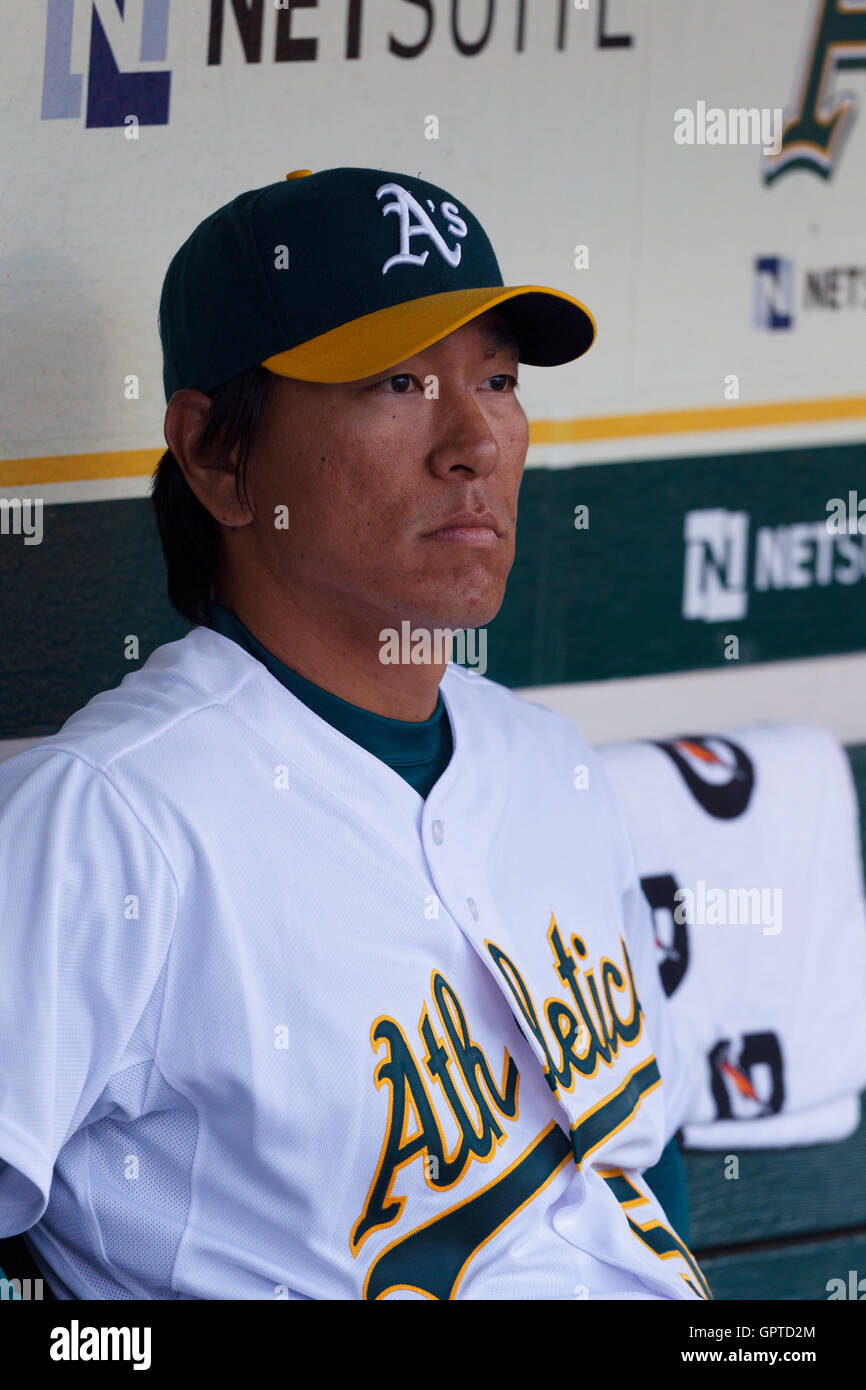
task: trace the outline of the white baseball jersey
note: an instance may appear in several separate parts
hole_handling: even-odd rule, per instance
[[[58,733],[0,766],[0,1235],[26,1230],[58,1297],[198,1299],[349,1298],[576,1299],[707,1298],[703,1276],[642,1177],[686,1117],[688,1074],[678,1061],[656,967],[652,915],[639,886],[625,822],[599,760],[570,722],[481,677],[449,665],[440,686],[455,741],[451,761],[425,801],[393,770],[322,720],[231,639],[199,626],[77,712]]]

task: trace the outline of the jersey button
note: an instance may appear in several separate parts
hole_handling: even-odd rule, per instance
[[[432,834],[433,840],[436,845],[441,845],[444,840],[444,828],[440,820],[434,820],[432,824]]]

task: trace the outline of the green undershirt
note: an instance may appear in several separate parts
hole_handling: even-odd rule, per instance
[[[383,717],[347,702],[302,677],[271,654],[234,615],[216,602],[211,603],[211,625],[216,631],[233,640],[263,663],[275,678],[317,715],[386,764],[401,776],[425,799],[449,763],[452,751],[452,734],[440,691],[435,711],[427,720],[416,722]]]
[[[294,695],[323,720],[389,766],[425,799],[449,763],[453,747],[451,728],[440,691],[434,713],[426,721],[414,722],[383,717],[345,701],[304,678],[280,661],[262,645],[234,614],[216,602],[212,602],[210,626],[254,656]],[[672,1138],[657,1164],[643,1175],[663,1207],[676,1232],[687,1242],[689,1237],[689,1221],[687,1195],[682,1159],[676,1141]]]

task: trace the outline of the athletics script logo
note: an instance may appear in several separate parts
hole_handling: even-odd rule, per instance
[[[455,269],[460,262],[462,249],[459,241],[450,248],[425,209],[411,193],[398,183],[390,182],[379,186],[375,196],[380,199],[387,194],[393,194],[393,201],[382,205],[381,210],[385,215],[394,213],[399,217],[400,250],[386,261],[382,268],[383,276],[393,265],[402,264],[425,265],[429,255],[429,248],[418,254],[410,252],[410,238],[422,236],[429,239],[448,265]],[[449,232],[460,240],[467,235],[467,225],[452,202],[444,201],[439,208],[445,218]],[[428,198],[427,203],[431,213],[435,212],[435,204]]]
[[[780,151],[764,158],[764,181],[769,184],[794,168],[808,170],[828,179],[838,165],[841,149],[854,123],[858,109],[858,99],[851,93],[834,93],[830,90],[839,73],[866,68],[866,0],[816,0],[812,32],[806,45],[794,97],[785,120]]]
[[[512,1136],[507,1129],[517,1121],[520,1073],[506,1048],[498,1074],[471,1031],[462,1003],[444,975],[434,970],[431,977],[432,1008],[424,1003],[417,1028],[424,1051],[421,1062],[399,1021],[384,1014],[373,1022],[370,1037],[374,1052],[385,1051],[373,1075],[377,1089],[388,1087],[388,1114],[380,1157],[362,1211],[351,1232],[350,1247],[355,1257],[371,1233],[396,1225],[403,1216],[409,1197],[392,1192],[403,1168],[417,1161],[428,1188],[441,1194],[456,1188],[473,1162],[488,1163]],[[377,1300],[398,1289],[410,1290],[432,1299],[452,1299],[473,1256],[569,1164],[579,1167],[633,1116],[646,1096],[662,1083],[655,1057],[650,1053],[566,1129],[554,1120],[489,1183],[393,1241],[373,1261],[364,1283],[364,1298]],[[603,956],[593,969],[584,942],[576,934],[566,943],[552,913],[547,936],[554,970],[569,999],[549,997],[537,1005],[516,962],[491,940],[484,944],[514,1001],[523,1032],[534,1037],[543,1053],[545,1078],[554,1094],[573,1093],[581,1081],[617,1064],[621,1049],[635,1046],[644,1036],[644,1017],[624,939],[620,937],[621,965]],[[674,1232],[655,1221],[638,1227],[630,1211],[647,1200],[616,1168],[599,1170],[623,1206],[631,1229],[661,1260],[682,1255],[688,1272],[681,1275],[698,1297],[710,1296],[693,1257]],[[461,1136],[451,1152],[440,1119],[446,1109]],[[455,1083],[458,1076],[470,1100],[469,1109]]]

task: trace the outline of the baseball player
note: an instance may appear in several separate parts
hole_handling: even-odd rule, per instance
[[[599,760],[570,722],[449,659],[453,632],[485,628],[499,610],[515,551],[517,502],[529,431],[516,392],[519,361],[549,367],[581,357],[596,333],[590,313],[572,296],[536,285],[505,286],[488,236],[463,201],[419,177],[348,166],[288,178],[240,195],[197,226],[167,269],[160,304],[168,446],[153,487],[171,600],[193,627],[0,770],[0,1236],[27,1231],[30,1249],[58,1299],[707,1299],[711,1294],[696,1260],[645,1176],[672,1149],[690,1097],[657,978],[653,926],[622,814]]]

